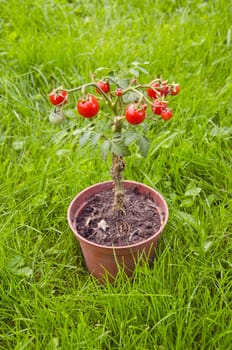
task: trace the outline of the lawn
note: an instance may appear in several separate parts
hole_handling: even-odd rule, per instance
[[[129,0],[125,2],[105,0],[65,1],[2,0],[0,6],[0,151],[1,157],[0,178],[0,289],[0,350],[128,349],[139,350],[226,350],[231,347],[232,337],[232,128],[231,122],[232,112],[231,94],[232,90],[232,7],[230,1],[170,0]],[[160,123],[149,131],[152,141],[147,158],[141,158],[135,153],[128,157],[125,178],[142,182],[160,191],[166,199],[170,209],[170,219],[160,240],[153,266],[137,266],[134,279],[126,279],[120,274],[114,285],[100,285],[86,271],[79,246],[67,224],[66,213],[70,200],[81,190],[94,183],[110,179],[109,161],[103,161],[97,148],[83,148],[67,132],[74,124],[78,127],[82,122],[75,112],[75,96],[70,98],[69,118],[64,127],[51,125],[48,120],[51,109],[47,96],[53,87],[63,85],[68,88],[87,82],[91,73],[102,67],[125,71],[134,67],[134,62],[138,62],[149,74],[140,73],[141,81],[160,76],[180,83],[181,92],[172,102],[174,117],[168,123]]]

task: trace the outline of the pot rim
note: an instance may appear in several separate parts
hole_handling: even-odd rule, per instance
[[[164,219],[160,213],[161,218],[161,224],[160,229],[148,238],[133,244],[126,245],[120,246],[111,246],[101,245],[87,239],[80,235],[74,227],[73,222],[73,218],[77,216],[71,216],[71,210],[74,204],[78,197],[82,196],[88,190],[99,186],[104,186],[105,184],[109,185],[113,185],[113,181],[105,181],[93,184],[87,187],[82,190],[73,198],[68,207],[67,214],[67,219],[70,227],[75,236],[81,244],[81,241],[89,245],[97,248],[102,249],[109,252],[113,250],[117,251],[135,248],[139,248],[144,245],[145,245],[161,234],[163,230],[167,223],[169,215],[169,211],[168,206],[162,194],[151,187],[143,183],[131,180],[123,180],[123,183],[128,184],[135,185],[139,185],[144,187],[148,190],[156,194],[162,201],[165,209],[164,212]],[[86,201],[83,206],[79,209],[81,210],[86,206]]]

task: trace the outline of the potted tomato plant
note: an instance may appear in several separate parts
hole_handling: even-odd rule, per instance
[[[91,274],[103,281],[107,278],[114,280],[119,270],[123,269],[128,276],[132,275],[137,261],[145,259],[153,259],[157,242],[168,220],[168,206],[160,193],[146,185],[133,181],[123,180],[123,172],[125,168],[125,156],[129,156],[131,147],[138,147],[144,157],[148,153],[149,141],[146,135],[146,129],[141,127],[146,121],[151,123],[160,119],[166,121],[172,118],[173,113],[168,104],[169,96],[177,95],[180,90],[179,84],[170,83],[161,78],[153,79],[145,84],[139,83],[136,79],[122,78],[112,74],[99,79],[92,78],[90,82],[70,89],[59,87],[52,90],[49,97],[54,109],[49,117],[51,123],[57,124],[65,120],[65,107],[71,94],[77,94],[76,108],[78,116],[85,118],[89,121],[83,130],[78,131],[84,145],[89,141],[95,144],[100,143],[101,152],[104,159],[109,153],[112,159],[111,174],[111,180],[92,185],[75,196],[68,208],[68,221],[71,229],[80,243],[86,264]]]

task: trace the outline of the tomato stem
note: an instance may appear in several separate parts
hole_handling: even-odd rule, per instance
[[[106,99],[110,106],[112,106],[112,102],[111,100],[103,90],[99,87],[98,86],[96,83],[92,82],[79,86],[72,89],[66,89],[68,90],[62,89],[68,93],[71,93],[88,88],[89,87],[95,87],[105,99]]]
[[[124,170],[125,166],[124,160],[122,155],[118,154],[115,154],[113,151],[112,156],[112,161],[111,174],[114,185],[114,197],[113,210],[119,215],[125,215],[126,213],[124,198],[125,198],[125,192],[123,186],[123,178],[122,174]],[[112,130],[113,130],[113,139],[116,138],[120,138],[122,131],[122,122],[125,118],[126,117],[124,117],[118,116],[114,117],[114,122]]]

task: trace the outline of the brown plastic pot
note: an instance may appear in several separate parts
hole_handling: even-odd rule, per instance
[[[113,281],[120,270],[123,270],[129,278],[133,273],[136,263],[142,259],[146,259],[152,260],[155,254],[155,250],[159,238],[168,220],[168,208],[166,203],[161,194],[150,187],[141,183],[133,181],[124,181],[123,184],[125,188],[136,187],[141,194],[147,194],[156,203],[161,219],[161,226],[159,230],[155,232],[150,238],[138,243],[132,245],[112,247],[99,245],[87,240],[78,233],[76,227],[76,219],[88,202],[88,199],[94,195],[103,191],[113,189],[113,184],[111,180],[93,185],[85,189],[76,196],[69,205],[68,212],[68,222],[70,227],[80,244],[87,267],[90,273],[98,279],[103,282],[107,279]]]

